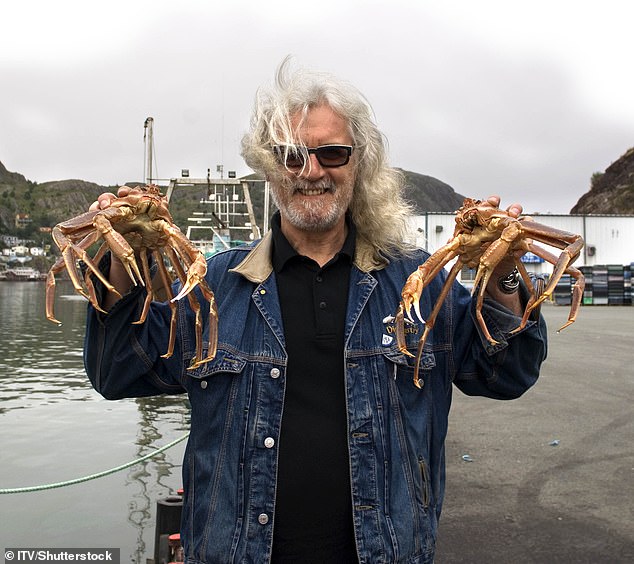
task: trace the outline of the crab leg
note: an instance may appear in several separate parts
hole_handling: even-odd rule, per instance
[[[531,306],[531,310],[535,308],[545,300],[551,296],[556,286],[564,273],[570,274],[576,281],[573,287],[573,300],[569,322],[558,330],[560,331],[573,322],[581,302],[585,285],[585,279],[579,270],[571,266],[578,257],[584,245],[584,241],[581,236],[565,232],[529,221],[524,224],[525,232],[530,236],[542,243],[562,249],[562,253],[557,257],[546,250],[534,244],[529,244],[529,250],[554,265],[553,273],[540,298]]]
[[[187,281],[184,286],[190,285],[190,289],[182,288],[178,295],[171,300],[176,301],[186,295],[190,296],[191,289],[197,286],[209,304],[208,333],[208,350],[207,355],[203,360],[201,352],[196,358],[190,369],[196,368],[201,364],[214,360],[217,351],[218,331],[218,313],[214,295],[205,279],[207,269],[206,260],[201,252],[197,250],[178,228],[175,229],[173,244],[187,267]]]
[[[570,274],[575,280],[575,284],[573,285],[571,307],[568,320],[563,326],[558,329],[558,333],[573,323],[576,319],[581,303],[585,286],[585,279],[580,271],[569,264],[573,260],[569,260],[564,270],[556,274],[556,269],[545,287],[538,298],[534,303],[527,307],[524,316],[527,320],[529,313],[543,302],[551,297],[555,287],[563,274]],[[531,244],[530,249],[534,254],[553,264],[558,264],[561,259],[544,249],[535,244]],[[553,282],[556,275],[557,277]]]
[[[197,299],[190,293],[186,294],[192,310],[195,314],[195,324],[196,348],[195,361],[198,362],[202,357],[202,325],[200,307]],[[173,248],[166,246],[165,251],[176,273],[177,278],[183,283],[187,276],[178,256]],[[177,295],[169,301],[175,302],[181,299]]]
[[[430,331],[433,329],[436,319],[457,275],[460,271],[462,267],[462,263],[458,260],[451,269],[447,278],[439,295],[432,311],[427,319],[423,333],[419,340],[416,358],[416,362],[414,372],[414,383],[417,388],[422,388],[423,384],[419,376],[420,363],[422,359],[423,350]]]
[[[533,305],[543,292],[544,286],[543,280],[540,279],[540,283],[537,289],[534,288],[532,281],[525,266],[520,260],[516,258],[515,263],[518,270],[529,294],[529,299],[526,305],[522,319],[519,325],[516,329],[512,330],[510,334],[514,334],[520,331],[525,327],[530,315],[534,309]]]
[[[97,230],[86,236],[78,245],[70,244],[78,258],[84,262],[88,268],[88,270],[94,274],[110,292],[112,292],[121,298],[121,294],[116,289],[102,273],[99,269],[98,264],[107,249],[102,244],[99,250],[102,254],[97,253],[92,259],[87,252],[88,248],[100,239],[100,234]],[[96,296],[93,292],[94,300],[90,298],[90,288],[88,298],[93,306],[97,309],[102,311],[97,302]]]
[[[474,283],[473,292],[478,291],[475,312],[478,322],[485,336],[491,345],[497,345],[498,343],[491,335],[482,315],[482,308],[487,287],[491,277],[495,269],[507,255],[513,243],[521,234],[521,230],[518,221],[512,221],[503,229],[499,239],[493,241],[482,255]]]
[[[91,264],[87,263],[89,267],[85,272],[84,281],[86,287],[89,295],[89,300],[95,309],[96,309],[102,313],[108,313],[101,308],[98,302],[94,285],[91,275],[95,272],[94,271]],[[108,249],[107,244],[104,242],[100,247],[92,259],[93,265],[98,265]],[[108,289],[120,297],[120,293],[106,280],[108,283],[105,287],[112,286],[112,290]],[[97,269],[100,279],[104,278],[101,272]]]
[[[186,295],[204,279],[207,269],[206,261],[204,256],[199,250],[194,247],[178,228],[168,225],[165,230],[170,238],[178,253],[182,258],[188,268],[186,276],[182,280],[182,287],[178,295],[172,299],[179,300]]]
[[[55,274],[58,273],[65,268],[65,262],[64,257],[60,257],[54,264],[48,272],[46,282],[46,316],[48,320],[58,325],[62,325],[61,321],[57,320],[54,315],[55,289]]]
[[[86,250],[99,239],[99,232],[88,233],[78,244],[74,244],[63,232],[62,228],[54,228],[53,233],[53,239],[63,253],[47,274],[46,295],[46,316],[50,321],[61,324],[54,316],[55,275],[66,268],[75,289],[78,293],[87,298],[96,309],[103,312],[99,305],[94,292],[94,288],[87,287],[87,291],[83,288],[77,266],[76,258],[83,260],[90,270],[95,273],[108,289],[118,294],[114,288],[95,266],[95,262],[90,258]]]
[[[162,254],[157,250],[152,252],[157,265],[159,274],[167,296],[169,306],[171,311],[168,349],[165,354],[162,355],[162,358],[170,358],[173,354],[176,334],[177,312],[177,305],[173,300],[173,293],[171,288],[172,282],[171,278],[166,269]]]
[[[76,291],[83,296],[89,298],[82,285],[79,272],[77,268],[76,257],[73,251],[77,251],[78,247],[72,243],[70,239],[58,228],[54,228],[52,234],[53,239],[60,249],[62,257],[62,261],[65,266],[71,280]],[[54,269],[56,273],[63,269],[59,268]]]
[[[196,350],[194,359],[189,369],[197,367],[202,361],[202,331],[201,308],[197,297],[190,292],[185,294],[188,299],[191,308],[195,315]],[[175,270],[178,278],[182,281],[186,279],[187,275],[175,251],[170,247],[166,247],[166,251]],[[178,295],[171,299],[172,302],[178,301]]]
[[[460,239],[454,239],[442,247],[426,260],[424,264],[419,266],[417,270],[409,276],[404,286],[402,293],[402,304],[404,312],[410,320],[413,320],[411,316],[411,312],[412,304],[419,321],[424,322],[420,312],[419,302],[422,291],[428,284],[442,269],[447,264],[458,255],[458,250],[461,244]]]
[[[417,268],[408,278],[402,290],[401,296],[402,298],[395,316],[395,325],[398,349],[404,354],[408,356],[415,356],[408,352],[406,345],[404,325],[406,316],[408,321],[414,323],[411,314],[411,309],[413,308],[419,320],[424,324],[420,310],[420,300],[423,290],[428,284],[445,265],[458,255],[453,246],[446,245],[429,258],[425,263]],[[448,253],[443,258],[440,251]]]
[[[150,305],[154,297],[154,293],[149,265],[147,255],[147,249],[141,248],[139,255],[139,259],[141,262],[144,283],[146,290],[146,296],[141,314],[138,320],[133,322],[133,324],[143,324],[146,320]]]
[[[512,221],[502,231],[499,238],[491,243],[481,257],[479,262],[479,266],[474,283],[474,290],[479,287],[482,295],[488,284],[490,277],[497,266],[508,253],[512,245],[521,234],[521,229],[518,221]]]
[[[137,282],[143,286],[144,282],[136,260],[134,250],[122,235],[114,229],[110,219],[114,218],[121,217],[122,213],[120,208],[110,208],[102,211],[104,213],[94,217],[94,225],[101,234],[104,239],[109,245],[112,253],[117,256],[121,262],[129,277],[133,284],[137,286]]]

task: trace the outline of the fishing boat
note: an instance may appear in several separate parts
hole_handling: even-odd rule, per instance
[[[197,209],[187,219],[186,237],[207,257],[220,251],[259,239],[268,229],[269,205],[269,182],[254,175],[237,179],[235,171],[228,171],[228,177],[224,178],[224,165],[218,164],[215,172],[220,174],[220,178],[213,178],[208,168],[206,178],[190,178],[188,169],[182,169],[180,177],[170,179],[166,189],[166,199],[169,204],[175,190],[181,189],[206,187],[206,195],[200,199]],[[148,116],[144,123],[144,167],[146,171],[145,185],[156,184],[161,185],[160,179],[154,177],[154,137],[153,130],[154,118]],[[257,223],[249,190],[255,186],[263,189],[263,200],[264,206],[261,230]]]
[[[182,188],[205,185],[207,189],[205,196],[201,198],[196,209],[187,220],[186,236],[208,257],[220,251],[259,239],[269,226],[265,224],[262,231],[257,224],[250,194],[250,185],[264,182],[265,200],[264,218],[268,217],[268,183],[258,179],[220,178],[208,178],[185,178],[171,179],[167,191],[168,202],[176,188]]]

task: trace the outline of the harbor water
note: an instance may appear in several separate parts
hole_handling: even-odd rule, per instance
[[[148,454],[188,433],[189,413],[185,396],[107,401],[92,389],[83,367],[82,350],[85,322],[86,300],[76,295],[70,283],[57,284],[56,315],[63,325],[58,327],[45,319],[45,284],[41,282],[1,282],[0,287],[0,437],[3,462],[0,466],[0,490],[52,484],[87,476],[114,468]],[[91,548],[96,547],[121,548],[121,562],[145,563],[154,553],[154,522],[156,501],[169,495],[181,487],[181,464],[186,440],[139,464],[104,477],[69,486],[30,492],[0,495],[0,545],[7,547]]]

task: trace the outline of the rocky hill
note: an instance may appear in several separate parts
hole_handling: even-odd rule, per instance
[[[32,182],[17,172],[10,172],[0,161],[0,234],[16,234],[15,221],[16,214],[28,214],[32,221],[31,228],[20,234],[26,236],[41,226],[49,227],[85,211],[102,191],[116,191],[116,186],[104,186],[81,180],[67,180],[38,183]],[[596,172],[592,177],[590,190],[581,197],[570,213],[577,214],[634,214],[634,148],[630,148],[603,172]],[[460,207],[464,197],[447,184],[430,176],[404,170],[406,197],[414,204],[417,211],[452,212]],[[195,207],[192,203],[204,197],[205,187],[175,191],[170,207],[177,225],[184,226]],[[263,196],[260,184],[254,183],[251,194],[257,219],[261,223],[263,205]]]
[[[4,165],[0,162],[0,233],[15,233],[15,220],[16,214],[28,214],[31,220],[31,229],[26,231],[34,231],[41,226],[49,227],[85,211],[101,192],[114,189],[81,180],[69,180],[45,182],[40,184],[29,181],[21,174],[7,171]]]
[[[604,173],[597,172],[592,177],[590,190],[580,198],[576,205],[571,210],[571,214],[634,214],[634,147],[628,150],[617,160],[607,167]]]
[[[405,194],[407,199],[414,203],[416,212],[421,214],[427,212],[454,212],[461,206],[465,197],[460,194],[455,192],[453,188],[447,184],[433,177],[409,171],[402,170],[405,177]]]
[[[35,233],[40,226],[49,227],[84,212],[100,193],[107,191],[117,192],[115,186],[104,186],[81,180],[67,180],[47,182],[39,184],[27,180],[21,173],[9,172],[0,161],[0,234],[15,234],[15,214],[28,214],[32,221],[30,231]],[[428,211],[453,212],[461,205],[464,197],[456,192],[448,185],[432,177],[408,171],[402,171],[405,176],[405,187],[406,197],[413,203],[419,212]],[[206,188],[202,186],[174,191],[170,205],[170,209],[177,225],[184,227],[200,199],[206,196]],[[263,195],[260,184],[253,184],[251,194],[257,220],[260,224],[263,212]]]

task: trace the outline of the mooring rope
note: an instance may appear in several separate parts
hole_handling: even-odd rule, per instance
[[[186,433],[185,435],[157,449],[150,453],[139,458],[116,467],[104,471],[78,478],[60,482],[25,487],[11,488],[0,488],[0,494],[10,494],[23,493],[46,490],[68,486],[88,481],[109,475],[138,464],[155,456],[165,451],[186,439],[190,433]]]

